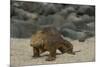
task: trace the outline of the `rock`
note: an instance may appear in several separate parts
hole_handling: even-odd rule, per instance
[[[35,13],[30,13],[22,9],[20,9],[15,7],[11,9],[13,9],[13,15],[11,16],[19,16],[17,18],[22,20],[26,20],[33,19],[33,20],[38,18],[38,15]]]
[[[29,37],[33,34],[31,33],[35,33],[37,29],[37,25],[36,25],[33,23],[25,23],[24,21],[20,22],[22,21],[18,22],[11,22],[11,37],[20,38],[24,38]]]
[[[11,17],[10,15],[11,19],[11,37],[20,37],[18,38],[30,37],[31,35],[31,33],[35,33],[36,30],[41,28],[45,26],[52,26],[56,28],[64,35],[67,37],[74,39],[81,40],[79,41],[84,41],[85,38],[94,36],[95,34],[95,6],[85,5],[80,5],[64,4],[51,3],[43,2],[31,2],[19,1],[21,2],[17,1],[12,1],[11,4]]]
[[[82,22],[87,23],[94,22],[95,21],[95,17],[94,16],[90,16],[85,14],[82,16],[81,15],[82,21]]]
[[[95,16],[95,6],[81,5],[83,6],[80,6],[77,12],[78,15],[82,15],[86,14],[90,16]]]
[[[77,30],[77,28],[72,22],[65,20],[63,25],[61,26],[61,30],[64,29],[69,28],[67,29]]]
[[[10,37],[16,37],[14,38],[18,37],[16,38],[20,37],[20,29],[17,25],[13,24],[11,24],[10,27]]]
[[[37,24],[42,25],[47,25],[52,24],[54,20],[53,16],[40,16],[36,22]]]
[[[87,30],[89,33],[89,35],[90,37],[95,35],[95,23],[93,22],[89,23],[87,25],[87,28],[88,26]]]
[[[33,13],[33,12],[36,13],[43,15],[46,15],[53,14],[59,11],[62,7],[62,5],[58,4],[47,3],[45,2],[46,3],[39,2],[41,3],[37,2],[33,3],[35,2],[21,2],[23,3],[20,7],[25,10],[30,12]],[[38,4],[38,5],[37,6],[37,4]]]
[[[67,19],[67,20],[72,22],[76,24],[77,24],[82,21],[82,18],[81,17],[77,17],[76,13],[71,13],[71,15],[70,13],[66,19]]]
[[[35,23],[38,23],[40,25],[52,25],[56,27],[60,27],[64,22],[64,18],[62,16],[58,15],[54,14],[56,15],[52,15],[39,17],[38,21]]]
[[[89,23],[87,25],[90,31],[91,30],[95,30],[95,23],[93,22]]]
[[[61,11],[56,14],[58,14],[64,17],[65,18],[71,13],[75,12],[75,9],[72,7],[67,7],[61,10]]]
[[[85,39],[87,35],[85,35],[87,34],[83,32],[79,32],[69,29],[64,29],[61,31],[64,36],[67,37],[72,38],[70,39],[75,39],[80,40],[81,39]]]
[[[52,15],[54,19],[53,24],[53,26],[57,27],[55,28],[60,28],[64,23],[64,17],[58,14],[59,15],[56,14],[54,15]]]

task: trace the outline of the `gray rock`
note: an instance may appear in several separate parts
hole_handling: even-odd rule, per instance
[[[65,20],[63,25],[60,27],[62,31],[62,29],[64,29],[69,28],[67,29],[77,30],[77,28],[73,23],[66,20]]]
[[[82,32],[78,32],[71,29],[64,29],[63,28],[62,33],[65,37],[68,37],[72,39],[77,39],[77,40],[81,39],[85,39],[87,35],[85,34],[87,33]]]
[[[81,5],[83,6],[79,6],[79,8],[77,12],[77,14],[82,15],[86,14],[90,16],[95,16],[95,6]]]
[[[95,23],[93,22],[89,23],[87,25],[90,31],[91,30],[95,30]]]
[[[32,34],[33,33],[35,33],[37,29],[37,25],[36,25],[33,23],[24,23],[24,21],[20,22],[14,22],[16,23],[12,22],[11,23],[11,29],[10,27],[11,31],[11,37],[22,38],[30,37]]]

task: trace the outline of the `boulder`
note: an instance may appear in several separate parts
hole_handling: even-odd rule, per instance
[[[20,38],[24,38],[29,37],[34,33],[35,33],[37,29],[37,25],[36,25],[33,23],[26,23],[23,21],[18,22],[20,21],[16,22],[11,22],[11,29],[10,27],[11,31],[10,29],[11,33],[11,37]]]
[[[61,34],[62,32],[63,36],[68,37],[72,39],[80,40],[81,39],[85,39],[87,36],[88,35],[84,32],[78,32],[71,29],[63,29],[62,31],[61,29]]]

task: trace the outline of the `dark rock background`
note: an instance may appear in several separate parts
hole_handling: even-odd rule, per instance
[[[75,40],[83,41],[87,38],[95,36],[95,6],[91,5],[86,5],[64,4],[51,3],[41,2],[35,2],[19,1],[11,1],[11,26],[10,24],[11,28],[10,28],[11,33],[11,37],[16,38],[27,38],[32,37],[30,36],[36,32],[36,31],[42,27],[47,26],[51,26],[56,27],[61,34],[65,37],[68,37]]]

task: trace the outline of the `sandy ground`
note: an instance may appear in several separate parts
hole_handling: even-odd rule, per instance
[[[84,62],[90,62],[95,61],[95,41],[93,37],[88,39],[84,42],[80,42],[76,40],[72,41],[73,40],[68,40],[73,44],[74,48],[74,51],[79,51],[80,49],[80,52],[77,52],[76,55],[72,55],[65,53],[66,54],[62,54],[58,51],[57,50],[58,55],[56,55],[57,57],[55,61],[45,61],[46,57],[47,59],[48,52],[46,52],[40,55],[42,56],[38,58],[32,58],[32,49],[29,44],[30,43],[30,39],[17,39],[11,38],[11,55],[10,53],[11,57],[11,66],[17,66],[17,67],[25,65],[24,66],[30,65],[29,66],[33,65],[44,64],[54,64],[69,63]]]

